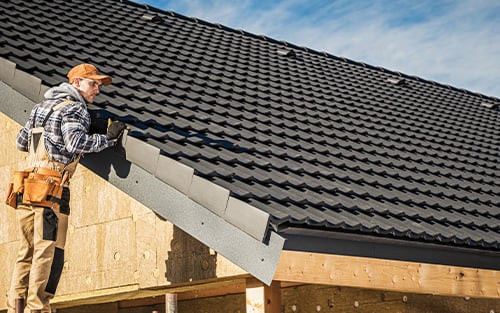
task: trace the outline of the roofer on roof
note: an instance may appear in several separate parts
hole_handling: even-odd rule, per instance
[[[35,105],[27,122],[17,136],[17,149],[28,152],[27,166],[24,171],[15,172],[10,189],[8,204],[16,208],[16,216],[20,231],[20,247],[14,267],[8,299],[8,313],[23,312],[25,307],[32,312],[51,312],[49,301],[54,295],[62,272],[68,219],[70,211],[69,203],[70,197],[69,180],[74,172],[82,154],[96,152],[115,145],[126,125],[116,120],[108,125],[106,134],[90,134],[91,120],[86,103],[92,103],[99,92],[99,87],[111,84],[112,77],[100,74],[94,65],[88,64],[80,64],[71,69],[67,75],[70,83],[63,83],[48,90],[43,101]]]

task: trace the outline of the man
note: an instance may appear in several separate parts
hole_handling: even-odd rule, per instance
[[[69,179],[77,166],[81,154],[100,151],[115,144],[125,127],[123,123],[116,121],[109,124],[106,134],[89,134],[91,120],[86,103],[92,103],[99,92],[99,87],[111,84],[112,78],[106,75],[101,75],[92,64],[80,64],[71,69],[67,75],[70,83],[63,83],[48,90],[44,95],[45,100],[35,105],[26,124],[19,133],[17,139],[17,149],[28,152],[28,165],[26,171],[18,171],[22,176],[22,189],[15,193],[16,216],[20,229],[20,248],[14,267],[8,301],[8,312],[24,312],[25,307],[33,313],[51,313],[49,300],[54,296],[64,262],[64,250],[69,210]],[[29,184],[28,178],[33,180],[34,184]],[[46,181],[50,181],[51,185],[44,185]]]

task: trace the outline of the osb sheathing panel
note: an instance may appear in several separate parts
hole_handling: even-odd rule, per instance
[[[245,274],[241,269],[205,246],[167,221],[161,219],[149,209],[89,170],[80,165],[71,181],[71,207],[63,273],[57,292],[58,296],[74,295],[74,299],[78,299],[78,293],[85,293],[85,297],[89,296],[89,292],[136,284],[139,288],[149,288],[169,285],[173,283],[193,282],[204,279]],[[0,180],[5,183],[0,184],[0,193],[3,198],[6,193],[7,184],[13,171],[23,167],[26,154],[18,151],[15,146],[15,138],[21,126],[0,112]],[[0,266],[4,274],[0,276],[0,295],[6,295],[18,244],[15,210],[5,205],[2,198],[0,213]],[[5,309],[5,301],[0,301],[0,310]]]
[[[15,222],[15,211],[11,208],[5,205],[4,202],[10,178],[13,171],[20,167],[25,159],[25,153],[19,152],[15,147],[16,137],[20,127],[19,125],[8,118],[0,112],[0,181],[2,182],[0,185],[0,194],[1,198],[0,207],[0,244],[11,243],[17,239],[17,233],[18,231]],[[5,260],[3,252],[0,256],[0,262],[4,262]],[[7,269],[8,267],[2,266],[1,269]]]

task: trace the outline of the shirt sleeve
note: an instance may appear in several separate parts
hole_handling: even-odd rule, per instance
[[[98,152],[114,145],[116,141],[110,140],[103,134],[87,134],[90,127],[90,116],[86,108],[80,103],[75,103],[68,106],[68,108],[62,112],[62,117],[61,130],[66,150],[70,153],[74,154]]]

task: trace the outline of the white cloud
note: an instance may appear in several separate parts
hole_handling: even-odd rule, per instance
[[[444,1],[352,1],[348,0],[326,1],[295,0],[291,1],[224,1],[178,0],[169,2],[157,1],[153,5],[182,14],[258,34],[263,34],[278,40],[285,40],[291,43],[389,69],[493,96],[500,97],[500,2],[484,0]]]

